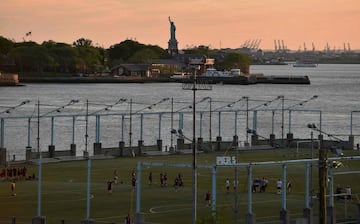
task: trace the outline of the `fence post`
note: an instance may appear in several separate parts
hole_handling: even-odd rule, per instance
[[[358,217],[357,220],[359,224],[360,222],[360,203],[357,204],[358,210]]]

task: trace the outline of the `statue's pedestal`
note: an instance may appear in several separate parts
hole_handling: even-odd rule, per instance
[[[168,50],[171,55],[177,54],[178,52],[178,41],[175,39],[170,39],[168,42]]]

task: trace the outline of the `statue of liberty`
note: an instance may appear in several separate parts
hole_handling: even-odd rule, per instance
[[[170,24],[170,30],[171,38],[169,39],[174,40],[176,40],[175,33],[176,29],[175,25],[173,21],[171,21],[170,16],[168,17]]]
[[[168,42],[168,52],[172,55],[177,54],[178,52],[178,41],[176,39],[176,34],[175,36],[176,28],[174,23],[171,19],[169,15],[168,19],[170,23],[170,40]]]

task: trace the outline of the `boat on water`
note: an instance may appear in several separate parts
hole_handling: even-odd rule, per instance
[[[244,75],[241,71],[240,69],[236,68],[229,71],[219,71],[213,68],[208,68],[205,73],[202,74],[197,77],[197,81],[198,80],[215,84],[231,84],[246,85],[251,84],[249,77]]]
[[[229,71],[219,71],[213,68],[208,68],[205,73],[202,74],[201,77],[234,77],[241,76],[242,74],[240,69],[232,69]]]
[[[248,77],[241,73],[240,69],[232,69],[229,71],[220,71],[213,68],[208,68],[205,73],[196,76],[197,81],[200,82],[204,82],[212,84],[233,84],[244,85],[251,84]],[[193,82],[193,76],[191,75],[174,75],[170,77],[172,80],[180,82],[187,83]]]
[[[262,84],[310,84],[310,80],[308,76],[268,76],[261,74],[246,74],[241,73],[240,69],[232,69],[229,71],[219,71],[212,68],[208,68],[205,73],[201,74],[196,77],[197,81],[210,84],[228,84],[239,85]],[[190,83],[194,81],[192,75],[175,75],[171,77],[171,81],[186,83]]]
[[[309,62],[299,62],[301,61],[297,62],[294,64],[293,63],[293,67],[302,67],[313,68],[317,67],[317,64],[316,64]]]

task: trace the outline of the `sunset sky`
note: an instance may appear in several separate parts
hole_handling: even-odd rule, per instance
[[[343,48],[343,43],[350,43],[351,49],[360,49],[360,0],[227,0],[81,0],[2,0],[0,7],[0,35],[18,42],[23,40],[23,38],[41,43],[49,40],[60,42],[70,43],[82,37],[90,39],[95,43],[106,48],[127,39],[134,39],[142,43],[158,45],[166,49],[170,34],[170,28],[168,19],[169,15],[176,25],[176,35],[180,49],[190,46],[207,45],[213,48],[238,48],[247,40],[261,39],[260,49],[274,49],[274,40],[283,40],[289,49],[296,50],[303,47],[304,41],[309,50],[313,42],[318,50],[323,50],[327,42],[332,48]],[[31,31],[31,36],[24,35]]]

